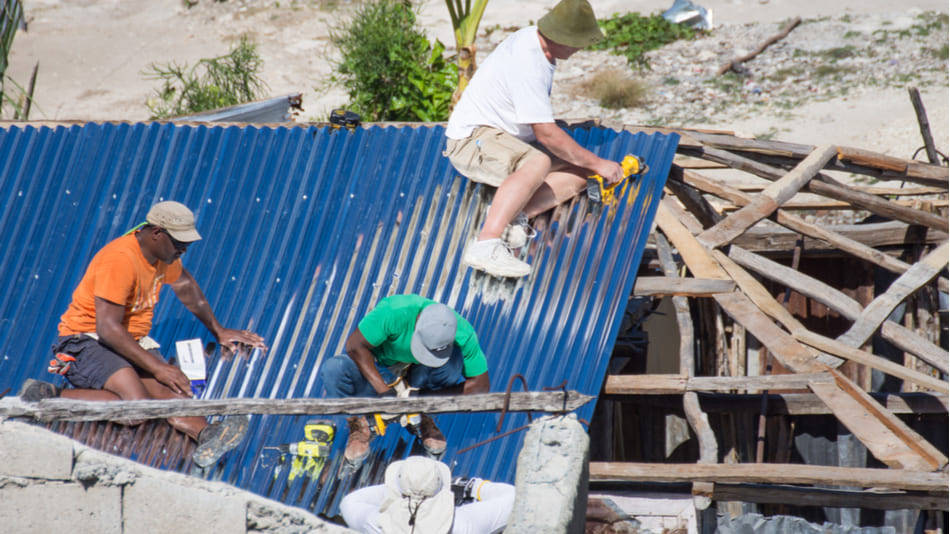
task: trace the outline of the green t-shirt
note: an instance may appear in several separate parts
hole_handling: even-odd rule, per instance
[[[436,302],[417,295],[394,295],[383,299],[358,323],[358,329],[373,348],[372,351],[381,365],[388,366],[401,362],[414,364],[418,363],[411,353],[410,345],[417,316],[422,309]],[[463,358],[463,372],[466,377],[474,377],[487,372],[487,360],[478,343],[476,335],[471,324],[456,312],[457,328],[455,343],[460,347]]]

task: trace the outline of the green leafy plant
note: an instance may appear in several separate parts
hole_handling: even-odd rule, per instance
[[[452,95],[456,86],[458,66],[442,57],[446,47],[437,40],[430,42],[416,25],[416,13],[404,1],[380,0],[362,5],[351,20],[330,35],[332,42],[340,50],[342,59],[337,65],[333,81],[341,83],[347,90],[350,101],[348,107],[369,121],[442,121],[448,118]]]
[[[591,48],[598,49],[613,49],[614,53],[625,56],[631,66],[648,69],[650,65],[644,55],[648,51],[656,49],[664,45],[680,39],[691,39],[702,32],[698,30],[694,30],[683,24],[671,23],[660,15],[643,16],[636,12],[631,12],[623,15],[615,14],[610,18],[598,22],[605,33],[605,39]]]
[[[145,104],[152,113],[152,119],[161,119],[195,113],[248,102],[260,97],[267,85],[257,76],[263,63],[256,50],[256,45],[243,35],[237,44],[228,54],[218,57],[201,59],[192,67],[171,63],[164,65],[151,64],[145,74],[150,79],[160,80],[163,84]]]

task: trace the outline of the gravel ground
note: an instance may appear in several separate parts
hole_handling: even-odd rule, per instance
[[[694,40],[675,42],[648,54],[650,70],[631,70],[625,58],[603,51],[580,51],[557,70],[553,97],[556,115],[570,117],[596,117],[633,124],[697,127],[767,114],[779,119],[793,119],[797,108],[803,104],[857,96],[892,87],[918,86],[922,89],[948,85],[947,37],[947,14],[909,10],[898,14],[849,15],[804,20],[785,38],[766,48],[764,52],[741,65],[740,71],[717,75],[718,68],[732,59],[747,54],[781,29],[784,23],[723,25]],[[624,72],[646,88],[646,99],[640,107],[623,109],[603,109],[595,99],[578,89],[581,83],[600,70],[616,70]],[[504,36],[494,31],[485,45],[489,50]]]

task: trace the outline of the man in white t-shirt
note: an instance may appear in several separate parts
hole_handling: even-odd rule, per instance
[[[366,487],[347,494],[340,503],[340,513],[348,527],[363,534],[499,534],[505,529],[514,504],[515,486],[475,478],[452,481],[449,467],[444,463],[421,456],[411,456],[404,460],[394,462],[387,467],[384,477],[384,484]]]
[[[580,49],[591,45],[604,38],[588,0],[562,0],[536,24],[517,31],[498,45],[477,70],[450,117],[446,132],[447,144],[445,154],[460,173],[472,180],[498,188],[484,224],[477,238],[467,247],[463,260],[470,267],[501,277],[520,277],[530,274],[530,265],[514,257],[508,248],[520,248],[526,241],[527,220],[573,197],[584,189],[587,175],[598,174],[613,184],[623,179],[623,171],[619,163],[601,158],[577,144],[565,131],[555,124],[550,99],[554,71],[558,59],[566,59]]]

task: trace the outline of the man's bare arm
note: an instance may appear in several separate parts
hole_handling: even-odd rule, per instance
[[[619,182],[623,176],[623,171],[619,163],[601,158],[579,145],[561,128],[553,123],[536,123],[531,126],[538,141],[560,159],[576,166],[591,170],[593,174],[599,174],[611,183]]]
[[[215,337],[218,343],[234,353],[242,345],[264,349],[267,348],[262,337],[252,332],[225,328],[218,321],[214,315],[210,305],[197,282],[187,270],[183,269],[180,277],[174,282],[169,284],[182,304],[198,318]]]
[[[490,384],[488,373],[487,372],[473,377],[466,378],[463,387],[463,394],[485,393],[489,392]]]
[[[96,320],[96,332],[101,342],[109,347],[131,363],[154,376],[156,380],[170,388],[175,393],[191,396],[190,383],[188,379],[177,366],[169,364],[162,359],[142,348],[122,323],[124,315],[124,306],[109,301],[95,296]]]
[[[350,335],[345,342],[344,350],[355,363],[363,376],[372,386],[379,395],[385,393],[390,389],[379,373],[375,365],[375,358],[371,350],[373,347],[366,339],[357,327]]]

